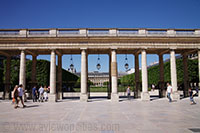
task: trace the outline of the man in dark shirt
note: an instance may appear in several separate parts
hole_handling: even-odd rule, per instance
[[[35,85],[32,89],[33,102],[37,102],[37,97],[36,93],[37,93],[36,87]]]

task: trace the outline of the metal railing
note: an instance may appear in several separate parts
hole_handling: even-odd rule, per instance
[[[145,29],[121,28],[112,29],[106,28],[87,28],[83,29],[0,29],[0,37],[63,37],[80,36],[84,37],[91,36],[97,36],[95,37],[102,36],[127,36],[145,36],[147,37],[158,36],[169,37],[167,36],[173,37],[171,36],[177,37],[181,36],[190,37],[195,37],[200,36],[200,29]]]

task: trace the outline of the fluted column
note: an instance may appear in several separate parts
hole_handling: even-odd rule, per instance
[[[50,88],[49,101],[52,102],[56,102],[57,101],[56,90],[56,55],[55,50],[53,50],[51,51],[51,55],[50,70]]]
[[[134,97],[137,98],[139,97],[140,89],[140,81],[139,68],[139,54],[137,53],[133,56],[135,56],[135,88]]]
[[[58,55],[58,99],[60,99],[61,101],[62,97],[62,55]]]
[[[117,87],[117,82],[118,78],[116,77],[118,77],[117,68],[117,62],[116,51],[114,48],[111,52],[111,73],[112,87],[111,101],[118,102],[119,100],[118,92]]]
[[[25,91],[26,83],[26,57],[25,52],[23,49],[21,52],[20,61],[20,65],[19,80],[19,84],[22,84]]]
[[[10,90],[11,92],[10,88],[11,90],[10,85],[10,72],[11,60],[11,56],[7,56],[6,65],[5,81],[5,88],[4,92],[3,99],[10,99]]]
[[[165,93],[164,86],[165,88],[164,84],[165,86],[164,81],[164,65],[163,58],[163,54],[159,54],[159,75],[160,79],[159,84],[159,90],[160,88],[159,92],[159,96],[160,98],[165,96]]]
[[[185,53],[181,56],[183,56],[183,65],[184,79],[184,91],[183,89],[184,93],[184,97],[187,97],[188,95],[189,80],[188,77],[188,60],[187,53]]]
[[[81,52],[81,88],[80,101],[88,102],[86,101],[88,101],[87,86],[87,63],[86,65],[87,61],[87,54],[86,49],[82,49]]]
[[[172,49],[170,52],[170,65],[171,73],[171,77],[172,91],[173,89],[172,96],[172,100],[179,100],[180,98],[180,97],[177,90],[177,77],[176,66],[176,62],[175,51]]]
[[[148,78],[147,67],[146,50],[142,50],[141,55],[142,60],[141,58],[142,64],[142,90],[141,99],[144,101],[149,101],[150,100],[150,96],[148,92]]]

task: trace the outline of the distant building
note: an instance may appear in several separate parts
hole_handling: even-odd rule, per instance
[[[109,72],[104,72],[94,71],[92,72],[88,72],[88,80],[90,80],[93,84],[95,86],[99,86],[100,87],[104,86],[104,82],[109,82]],[[127,72],[118,72],[118,78],[120,78],[128,74]],[[80,76],[82,74],[79,72],[75,74],[78,75],[76,76]]]

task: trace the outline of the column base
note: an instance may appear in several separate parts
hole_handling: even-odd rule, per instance
[[[112,94],[108,93],[108,97],[106,98],[111,99],[111,95]]]
[[[24,102],[27,102],[27,95],[28,94],[24,93],[23,98]]]
[[[114,102],[119,102],[119,95],[116,93],[111,93],[111,101]]]
[[[188,91],[185,90],[183,95],[184,97],[188,97],[189,95]]]
[[[48,102],[57,102],[57,95],[55,94],[48,94]]]
[[[150,94],[147,92],[142,92],[141,95],[141,100],[144,101],[150,101]]]
[[[141,96],[141,91],[140,90],[136,90],[135,92],[134,90],[134,98],[140,98]]]
[[[82,94],[81,92],[80,97],[80,101],[83,102],[88,102],[88,94],[86,93],[87,94]]]
[[[62,98],[62,92],[58,92],[57,95],[57,99],[62,100],[63,96]]]
[[[166,90],[159,90],[159,98],[167,97],[166,96]]]
[[[10,93],[8,92],[4,92],[2,97],[5,101],[6,98],[6,100],[10,99]]]
[[[172,92],[171,96],[172,100],[172,101],[176,101],[180,100],[180,94],[176,91],[177,92]]]

